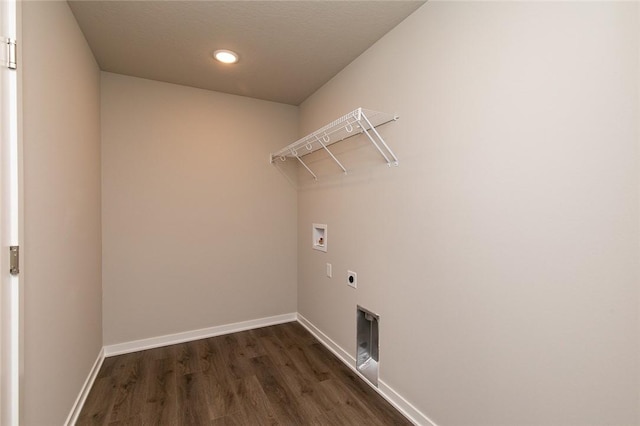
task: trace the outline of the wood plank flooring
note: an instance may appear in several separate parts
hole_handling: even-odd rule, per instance
[[[283,324],[129,354],[106,358],[80,415],[77,425],[329,425],[412,425],[409,422],[321,344],[297,322]]]

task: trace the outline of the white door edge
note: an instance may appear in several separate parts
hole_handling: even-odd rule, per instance
[[[20,202],[20,161],[18,91],[18,71],[9,68],[7,62],[8,40],[17,40],[18,6],[16,0],[1,0],[0,5],[0,36],[2,40],[2,67],[0,71],[0,169],[1,177],[0,194],[1,282],[2,288],[0,292],[0,345],[1,350],[0,381],[0,424],[13,426],[20,424],[21,330],[21,308],[20,275],[14,276],[9,273],[9,246],[19,246],[20,238],[20,226],[19,215],[21,211]]]

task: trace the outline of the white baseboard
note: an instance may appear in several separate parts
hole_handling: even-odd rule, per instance
[[[150,349],[165,346],[211,337],[252,329],[289,322],[296,321],[297,318],[296,313],[289,313],[275,316],[207,328],[161,336],[104,346],[104,356],[108,357]]]
[[[302,325],[322,343],[335,355],[344,363],[347,365],[357,373],[355,367],[356,363],[356,359],[314,325],[298,312],[297,317],[298,322]]]
[[[421,426],[437,426],[436,424],[382,380],[378,380],[378,388],[372,385],[357,371],[355,358],[298,312],[297,317],[298,322],[319,340],[328,349],[357,374],[378,393],[386,400],[402,413],[406,418],[416,425]]]
[[[77,421],[84,404],[96,378],[105,358],[104,352],[104,348],[102,348],[99,353],[97,358],[92,367],[87,378],[84,383],[78,396],[64,424],[66,426],[73,426]]]

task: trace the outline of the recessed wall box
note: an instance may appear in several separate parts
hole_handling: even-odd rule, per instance
[[[380,316],[360,306],[357,306],[357,344],[356,363],[357,371],[361,373],[370,383],[377,387],[378,383],[379,344],[379,322]]]
[[[322,251],[327,252],[327,224],[312,224],[312,245],[313,249]]]

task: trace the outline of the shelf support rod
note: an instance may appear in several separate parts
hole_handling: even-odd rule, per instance
[[[378,144],[370,134],[361,121],[357,121],[363,131],[369,139],[386,161],[388,166],[390,167],[391,163],[388,157],[382,150]],[[364,113],[363,116],[364,118]]]
[[[305,168],[313,177],[315,181],[316,180],[317,182],[317,177],[313,172],[300,158],[295,150],[290,151]]]
[[[364,119],[370,127],[370,131],[371,129],[385,148],[392,157],[394,161],[394,165],[398,167],[399,161],[395,154],[385,142],[381,135],[378,133],[374,126],[371,125],[371,123],[364,113],[363,111],[361,114]],[[385,155],[385,158],[389,164],[389,161],[388,159]]]
[[[345,174],[347,174],[347,170],[345,168],[341,163],[333,154],[318,136],[316,133],[315,137],[318,142],[331,157],[338,165],[341,168]]]

